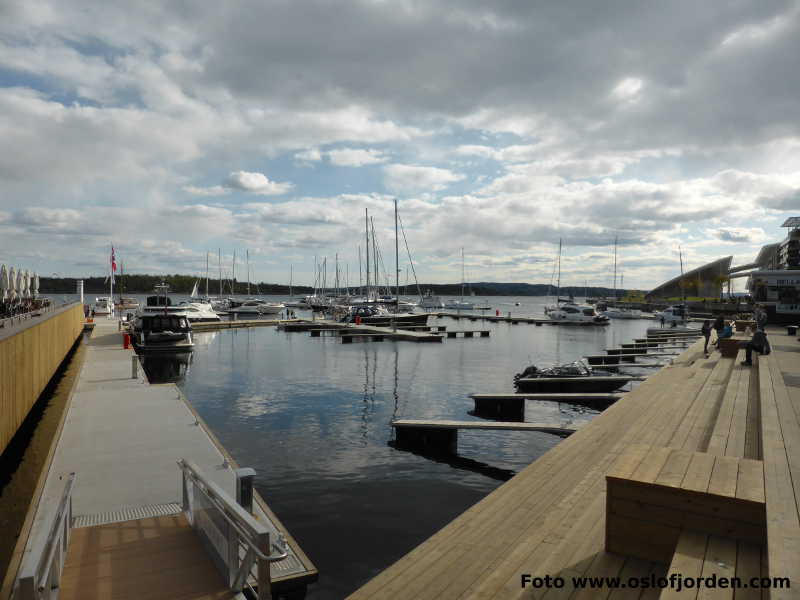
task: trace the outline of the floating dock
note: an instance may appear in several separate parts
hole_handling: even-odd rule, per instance
[[[22,598],[30,591],[60,581],[59,599],[123,598],[232,597],[249,586],[261,590],[256,597],[263,598],[270,589],[300,592],[317,577],[316,568],[252,487],[253,470],[239,468],[174,384],[149,385],[138,365],[138,356],[123,348],[117,320],[99,319],[88,343],[85,361],[65,413],[64,421],[35,516],[16,581],[17,597]],[[216,570],[222,563],[227,570],[224,576]],[[285,552],[283,560],[270,561]],[[206,548],[201,540],[212,540]]]
[[[429,420],[412,420],[403,419],[392,421],[391,425],[395,429],[397,447],[408,448],[452,454],[457,454],[457,435],[459,430],[524,431],[531,431],[548,433],[558,435],[569,435],[575,432],[581,424],[569,423],[542,423],[520,422],[475,421]]]
[[[673,365],[662,369],[577,431],[352,594],[350,599],[527,598],[659,598],[688,597],[797,599],[800,595],[800,357],[798,341],[775,328],[768,328],[773,353],[758,357],[754,368],[740,365],[744,352],[728,359],[716,351],[704,358],[701,338],[676,359]],[[774,589],[705,587],[712,577],[739,577],[747,583],[769,576]],[[601,579],[598,589],[581,589],[575,577],[620,577],[625,588]],[[704,578],[697,589],[659,588],[678,579]],[[648,589],[632,586],[645,580],[656,583]],[[545,578],[558,581],[559,587],[545,588]]]

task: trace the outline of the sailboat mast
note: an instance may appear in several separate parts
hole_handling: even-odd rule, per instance
[[[289,291],[289,295],[293,297],[292,289],[293,269],[293,265],[290,264],[290,274]]]
[[[339,268],[338,257],[338,251],[335,255],[335,280],[336,296],[339,296],[340,294]]]
[[[235,287],[235,271],[236,257],[236,253],[235,248],[233,252],[232,263],[232,279],[231,281],[232,295],[235,295],[236,292]]]
[[[209,292],[209,260],[208,251],[205,252],[206,256],[206,277],[205,294],[206,298],[208,298]]]
[[[370,217],[373,251],[373,283],[376,289],[376,295],[380,295],[380,279],[378,259],[379,258],[374,223],[374,218]]]
[[[359,244],[358,249],[359,273],[359,295],[364,296],[363,280],[362,269],[362,261],[361,248]]]
[[[616,283],[617,279],[616,280],[617,274],[617,252],[618,236],[615,236],[614,249],[614,266],[613,287],[614,299],[616,302],[617,296],[617,287]]]
[[[248,298],[250,295],[250,275],[249,254],[249,249],[246,249],[246,260],[247,282],[247,292]]]
[[[370,273],[369,234],[369,221],[368,208],[365,208],[365,237],[366,243],[365,247],[366,255],[366,299],[369,300],[370,290]]]
[[[223,291],[222,273],[221,260],[221,248],[218,247],[218,257],[219,279],[219,292],[220,300],[222,299]]]
[[[463,303],[464,297],[464,281],[465,277],[464,264],[464,249],[462,246],[461,250],[462,264],[462,272],[461,293],[461,300]]]
[[[558,262],[557,287],[556,300],[556,305],[558,305],[560,294],[561,267],[562,242],[562,238],[559,239]]]
[[[679,247],[679,255],[681,274],[681,284],[683,284],[683,279],[684,271],[682,257],[682,250],[680,246]],[[683,302],[685,303],[686,298],[685,297],[685,286],[681,285]]]
[[[397,198],[394,199],[395,231],[395,264],[396,286],[396,300],[395,302],[396,308],[399,308],[399,299],[400,295],[399,290],[399,249],[398,226],[398,209]]]

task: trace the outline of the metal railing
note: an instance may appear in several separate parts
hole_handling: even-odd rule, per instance
[[[255,565],[255,593],[259,600],[271,600],[270,563],[282,560],[288,556],[285,538],[279,535],[277,543],[271,545],[269,532],[265,525],[257,520],[216,484],[208,479],[191,460],[178,459],[178,464],[182,472],[182,506],[187,519],[206,547],[216,565],[226,579],[231,590],[240,593],[248,584],[248,578]]]
[[[67,477],[61,497],[54,512],[45,512],[45,521],[31,545],[29,554],[22,566],[15,600],[48,600],[57,598],[61,574],[65,560],[70,537],[72,518],[72,491],[75,477],[75,473],[70,473]]]

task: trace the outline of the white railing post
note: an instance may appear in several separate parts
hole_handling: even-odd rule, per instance
[[[138,356],[134,353],[131,358],[131,374],[132,372],[131,379],[138,379]]]

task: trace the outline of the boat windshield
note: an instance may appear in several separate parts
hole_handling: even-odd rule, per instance
[[[144,323],[149,330],[157,332],[170,330],[173,331],[186,329],[188,327],[186,319],[183,317],[171,316],[155,316],[146,319]]]

